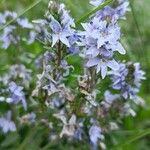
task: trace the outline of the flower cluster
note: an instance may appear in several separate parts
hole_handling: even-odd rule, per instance
[[[15,130],[16,132],[16,126],[14,122],[12,121],[11,120],[11,114],[12,116],[11,111],[9,111],[4,115],[6,116],[1,117],[0,120],[0,129],[5,133],[9,132],[10,131],[14,132]]]
[[[112,84],[113,89],[118,90],[121,92],[121,96],[125,99],[130,99],[135,100],[138,93],[141,85],[141,81],[145,79],[144,75],[146,74],[140,69],[140,64],[138,63],[134,63],[134,64],[129,62],[129,63],[126,64],[122,63],[119,65],[119,69],[115,71],[110,73],[112,77],[113,86]]]
[[[83,54],[82,56],[86,59],[87,63],[86,62],[86,67],[90,68],[91,67],[95,67],[98,74],[101,70],[101,74],[103,80],[104,79],[107,73],[107,67],[111,68],[113,70],[117,70],[119,66],[115,59],[114,58],[114,52],[117,51],[121,54],[125,54],[125,50],[120,42],[121,35],[120,28],[117,22],[117,21],[120,16],[117,10],[119,8],[114,9],[113,16],[109,16],[109,21],[108,18],[107,13],[110,15],[109,9],[113,9],[112,7],[105,8],[92,17],[88,23],[82,23],[84,30],[81,34],[82,35],[81,40],[81,45],[83,48]],[[101,1],[97,1],[93,2],[92,0],[92,3],[101,3]],[[114,16],[119,16],[115,18]]]
[[[19,28],[23,29],[27,29],[29,30],[33,29],[33,27],[32,23],[29,22],[27,18],[17,18],[17,14],[16,12],[6,11],[4,13],[0,13],[0,28],[2,31],[0,35],[0,47],[4,49],[7,49],[11,44],[15,44],[16,45],[19,41],[24,40],[27,41],[28,44],[30,43],[30,44],[34,41],[31,41],[31,38],[33,38],[33,31],[29,33],[29,35],[28,42],[27,39],[28,38],[22,37],[22,36],[18,34],[18,30]],[[11,20],[17,20],[14,23],[14,24],[7,25],[7,23]]]
[[[49,5],[49,9],[51,10],[55,9],[55,11],[58,10],[55,14],[51,13],[51,11],[47,11],[45,17],[46,15],[46,19],[40,19],[32,21],[36,24],[37,24],[37,30],[39,33],[37,37],[37,38],[41,39],[44,43],[51,44],[51,48],[52,47],[56,46],[56,44],[61,43],[65,45],[67,47],[68,51],[69,52],[73,53],[77,53],[79,49],[76,44],[79,38],[79,35],[76,33],[79,32],[74,29],[75,25],[74,21],[69,14],[69,10],[68,12],[65,8],[65,5],[63,4],[58,5],[57,3],[50,1]],[[42,36],[40,33],[42,30]],[[51,32],[49,33],[48,31],[50,30]],[[45,26],[45,30],[44,28]]]
[[[8,71],[8,72],[1,76],[0,77],[0,81],[3,85],[7,86],[8,84],[9,83],[14,80],[18,80],[18,81],[22,86],[29,87],[29,85],[32,79],[31,75],[32,71],[33,70],[28,69],[22,64],[19,65],[17,64],[10,66],[9,70]]]
[[[103,7],[105,8],[101,10],[96,13],[96,16],[100,18],[102,20],[107,20],[107,21],[112,23],[114,24],[120,19],[126,19],[125,15],[126,13],[126,12],[130,11],[129,7],[129,3],[128,0],[117,0],[117,7],[113,8],[109,6]],[[100,4],[104,1],[100,0],[94,0],[96,1],[92,0],[94,1],[91,0],[91,4],[95,6],[101,5]]]
[[[25,110],[27,110],[27,105],[24,92],[22,91],[23,89],[24,88],[15,84],[17,83],[13,82],[10,82],[7,89],[3,89],[0,94],[0,95],[2,94],[2,96],[0,96],[0,100],[1,102],[5,102],[11,105],[12,104],[19,104],[17,103],[21,102]],[[8,96],[7,98],[3,96],[5,94],[9,95]]]

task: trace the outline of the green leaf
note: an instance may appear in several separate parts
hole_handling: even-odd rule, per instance
[[[131,143],[136,141],[137,140],[141,139],[141,138],[145,137],[145,136],[150,134],[150,129],[145,129],[147,130],[140,131],[138,132],[134,135],[128,138],[129,139],[125,141],[127,142],[124,142],[113,147],[112,150],[115,149],[115,150],[119,149],[119,150],[125,146],[131,144]]]
[[[12,133],[8,134],[5,140],[1,143],[1,147],[5,147],[12,146],[12,145],[17,143],[19,140],[19,135],[16,133]]]
[[[106,0],[106,1],[97,7],[93,10],[82,16],[76,23],[77,26],[84,21],[93,14],[102,9],[113,1],[114,0]]]

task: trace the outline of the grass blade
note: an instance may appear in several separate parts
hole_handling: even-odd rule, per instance
[[[34,7],[38,5],[39,3],[43,1],[44,0],[38,0],[26,8],[23,12],[18,15],[17,18],[11,20],[5,25],[1,28],[0,27],[0,31],[4,29],[6,27],[11,24],[15,21],[20,17],[30,10]]]
[[[92,10],[86,14],[81,17],[76,23],[76,25],[78,25],[84,21],[93,14],[102,9],[113,1],[114,0],[106,0],[106,1],[97,7],[93,10]]]
[[[133,136],[132,136],[129,138],[128,139],[126,142],[119,144],[113,147],[111,150],[115,150],[120,149],[127,145],[131,144],[131,143],[136,141],[137,140],[141,139],[141,138],[145,137],[145,136],[150,134],[150,129],[146,129],[137,133]]]

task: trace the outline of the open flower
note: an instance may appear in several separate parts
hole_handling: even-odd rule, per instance
[[[97,6],[103,3],[105,0],[91,0],[90,3],[91,4],[94,6]]]
[[[4,116],[0,118],[0,127],[4,133],[6,133],[10,131],[14,132],[15,130],[16,132],[16,126],[14,122],[12,121],[11,120],[11,111],[8,111]]]
[[[58,21],[53,18],[52,17],[52,21],[50,23],[50,28],[51,28],[53,33],[52,34],[52,47],[59,41],[60,41],[67,46],[70,47],[69,40],[68,42],[67,36],[68,38],[71,34],[71,32],[66,28],[62,28]]]
[[[146,74],[140,69],[140,65],[137,63],[133,64],[131,63],[123,64],[125,63],[120,63],[119,65],[119,69],[115,71],[110,72],[113,84],[113,88],[117,90],[120,90],[121,94],[124,97],[122,98],[128,99],[128,98],[133,100],[136,99],[136,95],[139,91],[139,89],[141,85],[141,81],[145,79],[144,75]]]
[[[73,137],[75,134],[76,118],[75,114],[74,116],[73,114],[67,123],[67,121],[66,117],[62,114],[54,114],[54,116],[62,121],[64,125],[63,124],[63,128],[60,134],[61,139],[64,135],[71,137]]]
[[[102,134],[101,128],[96,125],[92,125],[89,130],[89,132],[90,140],[94,147],[97,147],[98,143],[98,140],[102,140],[104,138]]]
[[[21,102],[25,110],[27,109],[27,105],[24,93],[22,90],[23,90],[23,87],[16,85],[16,83],[14,82],[10,82],[9,84],[9,88],[11,95],[8,99],[7,97],[7,102],[10,103],[16,104],[20,102]]]
[[[113,57],[115,51],[117,51],[121,54],[125,54],[126,53],[125,50],[120,42],[120,29],[118,25],[116,24],[109,24],[105,21],[100,20],[98,17],[93,17],[90,22],[82,24],[83,27],[85,31],[81,32],[81,45],[83,48],[83,55],[85,59],[86,61],[87,59],[86,67],[90,68],[91,67],[95,67],[98,74],[101,70],[101,74],[103,80],[104,79],[107,73],[107,67],[111,68],[113,70],[117,70],[119,66],[118,64]]]

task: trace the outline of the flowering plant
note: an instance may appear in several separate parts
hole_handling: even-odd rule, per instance
[[[24,125],[34,127],[40,126],[47,129],[47,142],[40,144],[45,146],[50,141],[57,143],[58,139],[65,140],[69,143],[78,141],[81,142],[85,141],[90,143],[92,149],[105,149],[107,148],[105,135],[111,131],[119,129],[122,123],[122,119],[130,115],[134,117],[137,114],[133,108],[138,105],[143,106],[144,102],[138,95],[141,85],[141,81],[145,79],[145,73],[142,71],[139,63],[129,62],[119,60],[115,55],[125,55],[126,51],[121,42],[121,29],[118,22],[122,19],[126,19],[125,15],[127,11],[130,11],[128,0],[118,0],[114,6],[106,6],[90,15],[88,19],[83,21],[80,25],[77,25],[64,4],[61,4],[54,1],[50,1],[44,18],[34,20],[30,23],[27,18],[18,18],[16,13],[8,11],[0,14],[0,27],[4,26],[9,18],[16,19],[14,23],[5,27],[0,35],[0,43],[1,48],[6,49],[19,43],[24,42],[30,46],[36,42],[42,44],[43,48],[42,53],[34,58],[31,53],[27,63],[21,64],[19,60],[14,64],[9,67],[8,72],[0,76],[1,87],[0,88],[0,101],[2,106],[6,105],[8,110],[1,115],[0,122],[0,128],[3,133],[14,132],[22,129]],[[91,0],[90,4],[94,7],[105,4],[105,0]],[[15,35],[18,29],[26,30],[27,34],[23,35]],[[106,82],[108,87],[101,87]],[[73,57],[76,61],[75,63],[71,62]],[[28,65],[33,64],[33,68]],[[38,71],[38,74],[33,73]]]

